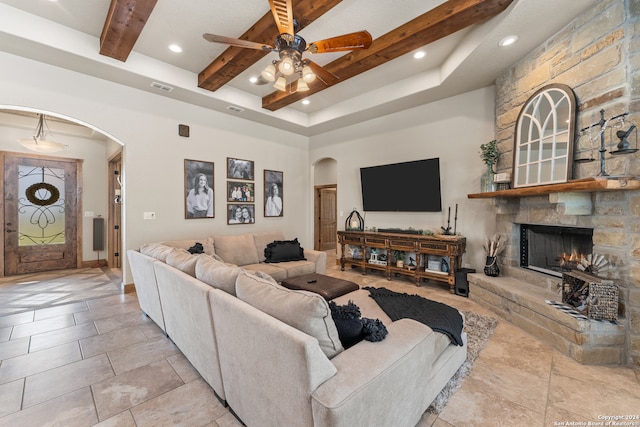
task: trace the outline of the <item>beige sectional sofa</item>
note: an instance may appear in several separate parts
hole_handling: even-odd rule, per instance
[[[410,319],[391,321],[365,290],[357,290],[336,299],[338,305],[352,301],[360,307],[363,317],[380,319],[388,329],[388,336],[381,342],[363,341],[345,350],[341,343],[327,302],[317,294],[286,289],[258,268],[252,270],[223,262],[213,254],[220,254],[215,237],[211,246],[205,245],[205,254],[192,255],[182,250],[164,250],[158,245],[145,257],[152,258],[153,281],[137,282],[151,277],[147,265],[140,263],[140,251],[128,251],[141,308],[157,323],[147,310],[158,302],[164,330],[217,394],[247,426],[414,426],[431,402],[466,359],[466,336],[463,332],[464,346],[453,345],[446,336]],[[156,291],[143,290],[151,282],[155,283]],[[154,301],[142,303],[151,294]],[[324,271],[325,260],[318,272]],[[322,264],[323,257],[314,258]]]

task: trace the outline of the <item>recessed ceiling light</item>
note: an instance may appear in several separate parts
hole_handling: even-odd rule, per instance
[[[303,99],[305,100],[302,100],[302,104],[305,105],[309,105],[310,103],[311,102],[307,99]]]
[[[249,80],[250,82],[255,84],[258,80],[259,79],[255,76],[251,76]]]
[[[514,35],[510,35],[500,40],[501,41],[497,44],[502,47],[508,46],[514,43],[518,40],[518,36]]]
[[[415,60],[416,59],[420,59],[426,56],[426,53],[423,51],[417,51],[419,52],[415,52],[413,56]]]
[[[183,50],[179,45],[175,44],[171,44],[170,43],[169,48],[172,52],[178,53],[181,53]]]

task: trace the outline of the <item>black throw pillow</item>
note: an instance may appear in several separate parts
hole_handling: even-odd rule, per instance
[[[359,307],[350,300],[347,304],[341,306],[332,301],[328,302],[332,315],[340,340],[345,350],[363,340],[373,341],[371,342],[382,341],[388,333],[387,329],[380,320],[376,319],[361,318],[361,313]]]
[[[296,237],[294,240],[280,241],[275,241],[268,244],[264,251],[265,259],[265,263],[274,263],[290,261],[307,260],[304,256],[304,250],[300,245]]]
[[[192,254],[200,254],[204,253],[204,249],[202,244],[198,242],[196,242],[193,246],[188,249],[188,252]]]

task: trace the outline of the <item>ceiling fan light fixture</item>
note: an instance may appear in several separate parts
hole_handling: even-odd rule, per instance
[[[272,82],[270,81],[275,81],[276,69],[274,65],[270,64],[262,71],[261,76],[266,80]]]
[[[286,91],[286,79],[282,76],[277,79],[275,84],[272,86],[276,89],[282,91]]]
[[[297,92],[305,92],[309,90],[309,86],[307,84],[304,80],[305,79],[298,79],[297,82]]]
[[[38,124],[35,131],[35,135],[30,138],[24,138],[18,139],[18,142],[25,148],[32,151],[40,153],[53,153],[61,151],[68,147],[67,145],[48,139],[44,129],[47,127],[43,114],[39,114]]]
[[[287,76],[291,75],[295,72],[295,68],[293,60],[289,57],[285,57],[280,63],[278,66],[279,71],[283,74]]]
[[[303,79],[305,83],[310,83],[314,81],[316,77],[316,75],[308,65],[303,67],[302,72],[302,79]]]

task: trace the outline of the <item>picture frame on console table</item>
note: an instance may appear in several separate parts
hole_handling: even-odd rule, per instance
[[[255,204],[227,204],[227,225],[248,224],[255,224]]]
[[[184,209],[185,219],[208,218],[215,218],[214,177],[214,162],[184,159],[184,195],[185,205]]]
[[[283,171],[268,170],[264,170],[264,217],[283,217]]]

